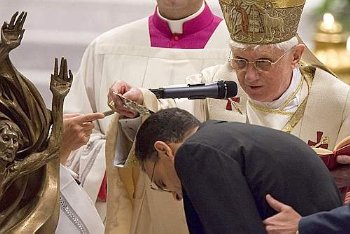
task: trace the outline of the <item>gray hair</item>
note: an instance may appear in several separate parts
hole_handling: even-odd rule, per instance
[[[299,39],[295,36],[290,39],[286,41],[278,43],[272,44],[268,44],[268,45],[279,49],[285,52],[297,45],[299,44],[298,40]],[[245,44],[233,41],[234,40],[230,40],[230,48],[232,49],[233,47],[242,49],[249,48],[247,47],[252,48],[254,50],[258,49],[260,46],[264,46],[265,44],[264,45],[260,44]]]

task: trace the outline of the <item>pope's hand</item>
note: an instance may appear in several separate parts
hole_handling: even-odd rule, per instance
[[[337,157],[337,161],[338,163],[344,165],[339,167],[338,167],[330,171],[335,181],[338,188],[341,188],[346,187],[350,185],[350,156],[346,155],[338,155]]]
[[[127,83],[123,81],[117,81],[110,87],[108,95],[108,103],[111,108],[118,113],[123,116],[129,118],[134,118],[138,116],[138,113],[125,106],[119,96],[120,95],[139,104],[143,104],[143,95],[140,89],[133,87]]]

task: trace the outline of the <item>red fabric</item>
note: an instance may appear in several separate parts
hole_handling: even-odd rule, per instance
[[[240,102],[240,97],[231,97],[233,98],[228,98],[226,106],[226,110],[232,110],[232,106],[231,102],[241,103]]]
[[[232,110],[232,107],[231,102],[232,101],[228,100],[227,99],[226,110]]]
[[[338,149],[334,151],[334,153],[336,156],[339,155],[349,155],[350,157],[350,143],[346,144]]]
[[[151,47],[169,48],[190,49],[203,49],[207,43],[222,19],[214,15],[211,11],[206,4],[203,12],[193,19],[192,19],[183,23],[183,34],[172,34],[167,22],[160,18],[156,9],[153,15],[149,17],[149,28]]]
[[[338,155],[346,155],[350,156],[350,143],[348,143],[335,150],[331,151],[327,154],[323,154],[319,155],[330,171],[336,168],[339,164],[336,159]]]
[[[98,199],[97,200],[99,201],[106,202],[107,194],[107,181],[106,172],[102,181],[98,195]]]
[[[310,140],[308,140],[308,144],[309,146],[313,146],[319,143],[321,140],[323,133],[324,132],[318,131],[317,132],[317,138],[316,142],[314,142]],[[322,144],[317,148],[322,148],[326,149],[328,148],[328,144]]]

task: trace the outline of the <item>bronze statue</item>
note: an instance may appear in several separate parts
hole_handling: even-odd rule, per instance
[[[24,32],[23,26],[27,15],[24,11],[19,15],[17,11],[12,17],[10,23],[4,23],[1,28],[0,59],[0,233],[53,233],[57,225],[59,208],[58,200],[59,184],[59,148],[62,136],[63,120],[63,101],[69,91],[73,75],[67,68],[67,61],[62,57],[60,69],[56,58],[54,72],[51,76],[50,89],[53,95],[52,111],[47,109],[39,92],[31,82],[15,69],[10,60],[9,52],[20,45]]]

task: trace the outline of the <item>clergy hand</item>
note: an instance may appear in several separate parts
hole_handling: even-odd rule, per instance
[[[290,234],[294,234],[296,233],[298,229],[298,225],[301,218],[301,217],[293,208],[278,201],[268,194],[266,197],[267,203],[275,210],[279,213],[264,220],[263,223],[265,224],[265,228],[268,234]]]
[[[337,162],[341,164],[350,164],[350,156],[346,155],[338,155],[337,158]]]
[[[339,166],[335,169],[331,170],[330,172],[332,175],[333,179],[334,179],[336,184],[338,188],[341,188],[350,186],[350,165],[342,165],[344,166]]]
[[[143,104],[143,95],[140,89],[131,86],[127,83],[123,81],[117,81],[110,87],[108,95],[108,102],[110,107],[116,112],[125,117],[130,118],[134,118],[138,116],[137,112],[125,106],[123,102],[118,95],[122,95],[122,96],[139,104]]]
[[[350,156],[346,155],[338,155],[337,157],[337,161],[338,163],[344,165],[339,167],[331,171],[331,173],[339,189],[340,188],[350,186]]]
[[[3,43],[11,50],[19,46],[23,37],[24,31],[23,27],[27,14],[26,12],[22,12],[17,19],[18,12],[16,12],[12,17],[10,23],[4,22],[1,29],[1,42]]]
[[[60,152],[60,161],[63,165],[65,163],[70,153],[75,150],[86,144],[89,140],[93,129],[94,129],[94,125],[93,121],[104,118],[104,115],[101,113],[92,113],[88,114],[65,114],[63,118],[63,135],[61,143]]]

